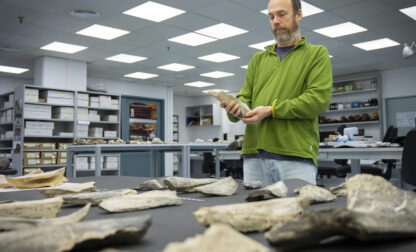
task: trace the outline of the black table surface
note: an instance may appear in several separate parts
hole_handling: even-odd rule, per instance
[[[206,228],[198,224],[192,213],[202,207],[246,202],[245,198],[250,191],[244,189],[239,180],[239,187],[235,195],[228,197],[216,197],[206,196],[195,193],[178,193],[179,197],[183,198],[181,206],[165,207],[132,212],[118,213],[108,213],[104,210],[98,207],[92,207],[84,220],[89,220],[109,218],[116,218],[136,216],[151,214],[152,218],[152,224],[147,233],[138,243],[132,245],[116,246],[112,246],[125,251],[162,251],[169,242],[176,241],[183,241],[187,238],[204,232]],[[341,237],[335,237],[322,242],[321,245],[310,248],[299,250],[300,251],[410,251],[416,251],[416,239],[409,239],[390,241],[359,242],[354,240]],[[116,176],[103,176],[101,177],[86,177],[70,179],[70,182],[80,183],[91,181],[96,181],[96,185],[99,190],[107,190],[132,188],[152,178]],[[36,190],[28,190],[26,191],[10,192],[0,193],[0,201],[7,200],[21,201],[41,199],[46,198]],[[337,207],[346,207],[346,197],[338,197],[336,201],[328,203],[312,205],[309,209],[319,209]],[[284,181],[289,190],[288,197],[297,196],[292,190],[307,184],[305,181],[294,179]],[[245,234],[248,236],[269,247],[269,245],[262,232]],[[66,215],[81,208],[77,206],[63,205],[62,210],[59,216]]]

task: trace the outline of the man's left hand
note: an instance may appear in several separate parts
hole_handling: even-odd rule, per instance
[[[246,113],[245,117],[240,117],[238,118],[246,124],[256,124],[263,120],[265,118],[272,115],[272,106],[266,106],[268,107],[260,106],[258,107],[257,107],[253,110],[247,113]]]

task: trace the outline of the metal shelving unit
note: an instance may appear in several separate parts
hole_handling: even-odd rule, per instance
[[[14,119],[14,92],[9,92],[0,95],[0,157],[4,157],[12,160],[13,142],[13,138],[10,134],[14,135],[14,129],[13,125]],[[13,169],[13,164],[11,166]]]

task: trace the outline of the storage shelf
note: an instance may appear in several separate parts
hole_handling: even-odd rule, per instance
[[[129,123],[157,123],[157,120],[151,119],[142,119],[134,118],[130,118],[129,121]]]
[[[105,121],[90,121],[90,124],[94,123],[95,124],[119,124],[119,122],[115,122]]]
[[[339,96],[346,95],[357,94],[369,92],[374,92],[378,90],[377,88],[372,88],[374,89],[357,90],[344,92],[336,93],[332,93],[332,96]]]
[[[120,138],[117,137],[80,137],[78,138],[85,139],[98,139],[96,140],[103,139],[116,140]]]
[[[75,122],[74,120],[64,119],[47,119],[31,118],[25,117],[24,120],[33,120],[42,121],[57,122]]]
[[[11,122],[9,123],[1,123],[0,126],[14,125],[13,124],[12,122]]]
[[[319,127],[326,127],[339,126],[344,124],[347,125],[364,125],[373,124],[377,124],[381,121],[377,120],[375,121],[369,121],[353,122],[349,122],[333,123],[323,124],[319,124]]]
[[[3,150],[11,150],[14,148],[10,147],[0,147],[0,151]]]
[[[0,108],[0,111],[3,111],[13,109],[13,107],[7,107],[3,108]]]
[[[120,110],[118,109],[120,108],[115,108],[103,107],[99,107],[83,106],[77,106],[77,108],[84,108],[98,110],[116,111]]]
[[[52,106],[67,107],[74,107],[73,103],[72,105],[59,104],[53,103],[45,103],[33,102],[29,102],[25,101],[25,104],[43,105],[48,106]]]
[[[23,168],[40,168],[44,167],[47,168],[45,167],[49,168],[64,167],[66,166],[66,164],[63,164],[59,165],[32,165],[34,166],[30,165],[24,165]]]
[[[11,138],[7,138],[9,139],[0,139],[0,143],[1,142],[13,141],[13,139]]]
[[[25,149],[22,151],[27,152],[66,152],[66,150],[62,149]]]
[[[377,106],[372,106],[368,107],[364,107],[348,109],[336,110],[329,110],[322,114],[340,113],[349,112],[362,111],[373,110],[377,110],[380,108]]]
[[[95,172],[95,169],[75,169],[75,171],[88,171]],[[101,169],[101,172],[108,171],[119,171],[119,169],[110,169],[104,168],[106,169]]]
[[[47,138],[62,139],[72,139],[75,137],[73,136],[37,136],[25,135],[24,138]]]

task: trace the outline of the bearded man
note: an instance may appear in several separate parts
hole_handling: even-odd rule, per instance
[[[238,94],[237,98],[247,104],[253,110],[244,117],[239,117],[240,113],[239,105],[235,103],[221,104],[227,111],[229,119],[233,122],[240,120],[247,124],[242,149],[244,178],[244,182],[261,181],[265,184],[271,184],[281,180],[291,179],[295,178],[304,180],[312,184],[316,185],[317,159],[319,144],[319,137],[318,116],[327,110],[332,95],[332,71],[328,52],[325,47],[308,43],[300,36],[299,23],[302,18],[301,4],[299,0],[270,0],[268,7],[268,12],[271,28],[277,43],[266,47],[265,51],[256,53],[250,61],[246,74],[245,82]]]

